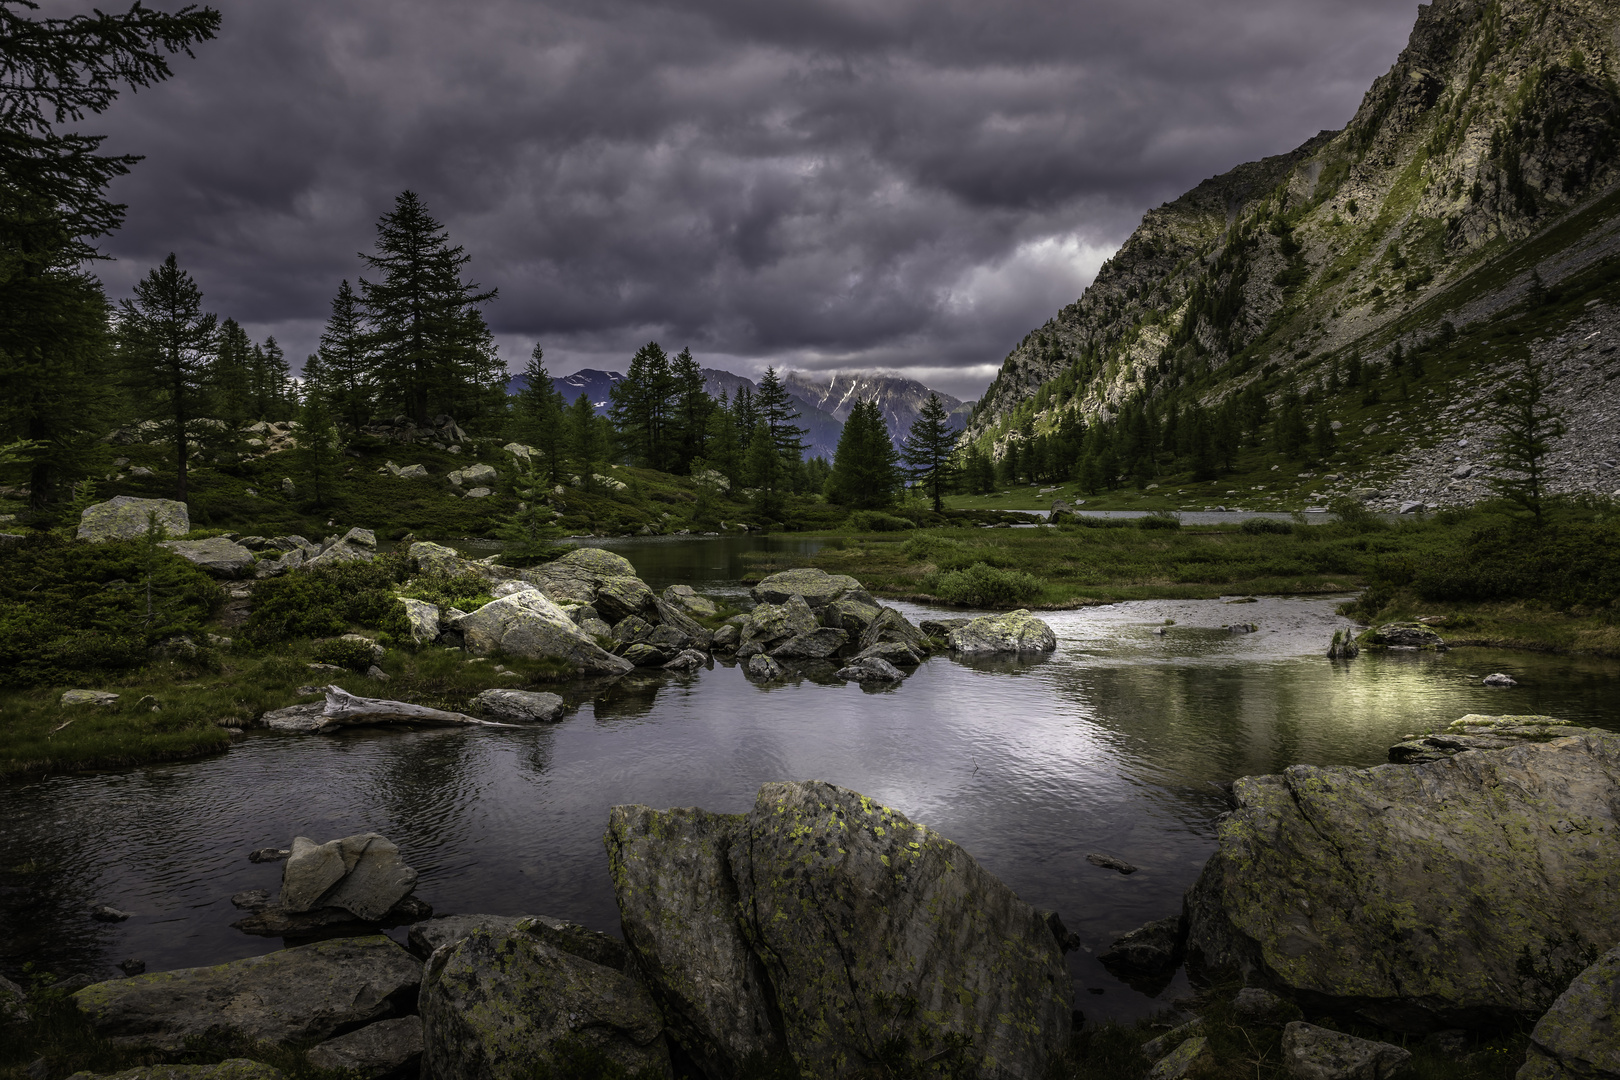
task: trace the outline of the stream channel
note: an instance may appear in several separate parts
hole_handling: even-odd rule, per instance
[[[595,692],[562,691],[576,707],[558,724],[518,729],[355,729],[323,737],[254,733],[221,757],[108,772],[60,775],[0,785],[0,970],[15,977],[25,961],[53,973],[108,973],[124,958],[144,959],[149,971],[228,961],[281,946],[231,929],[233,892],[279,886],[280,864],[249,864],[249,850],[375,830],[392,839],[421,875],[416,895],[444,913],[550,914],[616,933],[618,922],[601,836],[614,803],[746,812],[763,781],[819,778],[862,792],[955,840],[1033,906],[1056,909],[1085,946],[1068,957],[1079,1006],[1089,1018],[1143,1016],[1185,992],[1184,974],[1153,999],[1110,977],[1093,958],[1118,934],[1175,911],[1209,853],[1230,780],[1299,764],[1375,766],[1400,737],[1472,713],[1541,713],[1620,731],[1620,662],[1470,649],[1441,654],[1365,654],[1348,664],[1324,659],[1342,598],[1141,602],[1046,614],[1060,645],[1042,661],[967,663],[936,655],[900,686],[876,691],[849,684],[754,685],[730,662],[683,677],[639,672]],[[778,536],[609,541],[655,590],[683,582],[711,595],[744,596],[745,551],[808,551],[817,541]],[[1087,863],[1088,852],[1118,856],[1141,868],[1129,877]],[[100,903],[134,913],[122,924],[92,922],[87,911]],[[1520,687],[1493,691],[1479,681],[1494,670],[1512,673]],[[1260,632],[1234,635],[1223,624],[1253,622]],[[895,605],[915,620],[934,612],[912,604]]]

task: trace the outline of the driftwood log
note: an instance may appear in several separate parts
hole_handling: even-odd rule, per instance
[[[352,694],[335,685],[325,687],[326,703],[322,711],[322,723],[314,730],[323,731],[342,726],[400,722],[412,722],[451,725],[471,725],[509,728],[519,726],[476,718],[462,713],[445,711],[392,700],[364,698]]]

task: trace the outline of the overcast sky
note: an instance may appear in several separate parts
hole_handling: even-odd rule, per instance
[[[1371,81],[1394,62],[1417,12],[1407,0],[217,0],[224,29],[167,83],[125,99],[82,129],[110,134],[109,148],[148,156],[113,192],[130,206],[126,227],[104,246],[118,261],[99,269],[115,298],[172,249],[204,290],[209,308],[283,342],[295,362],[314,347],[340,278],[356,278],[379,216],[409,187],[472,255],[471,276],[501,294],[485,313],[510,367],[520,369],[538,340],[555,375],[585,367],[620,368],[647,339],[746,374],[770,364],[812,370],[895,369],[961,397],[977,396],[1018,339],[1074,299],[1147,209],[1240,162],[1284,151],[1349,119]],[[83,8],[56,0],[51,13]]]

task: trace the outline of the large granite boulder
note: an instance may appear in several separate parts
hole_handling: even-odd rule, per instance
[[[844,630],[827,627],[819,627],[808,632],[797,635],[772,648],[769,655],[779,660],[822,660],[832,657],[847,646],[849,639]]]
[[[802,598],[794,596],[780,604],[760,603],[750,612],[742,630],[736,653],[741,660],[769,650],[778,644],[794,637],[815,631],[819,624],[812,610]]]
[[[27,1022],[31,1017],[27,1004],[26,992],[17,984],[0,975],[0,1022]]]
[[[498,651],[532,659],[548,657],[563,660],[585,672],[619,675],[632,669],[632,664],[605,651],[544,594],[535,590],[525,590],[495,600],[455,620],[454,627],[463,634],[467,649],[477,655]]]
[[[1535,1026],[1525,1064],[1517,1074],[1517,1080],[1610,1080],[1620,1076],[1620,948],[1612,949],[1574,979]]]
[[[1442,650],[1446,648],[1446,644],[1440,634],[1428,626],[1418,623],[1392,623],[1381,626],[1368,637],[1369,643],[1388,647]]]
[[[869,626],[880,616],[882,609],[874,603],[845,597],[837,600],[826,606],[819,614],[824,625],[845,630],[855,640],[859,640]]]
[[[819,612],[836,601],[845,598],[870,605],[874,602],[859,581],[847,575],[832,575],[818,569],[798,568],[779,572],[766,577],[750,590],[752,597],[761,604],[784,604],[793,596],[801,597],[813,611]]]
[[[77,533],[77,539],[93,542],[144,537],[153,517],[166,536],[178,537],[190,532],[189,515],[185,503],[166,499],[145,499],[128,496],[118,496],[108,501],[92,505],[83,511]]]
[[[364,921],[378,921],[414,890],[418,873],[404,863],[397,846],[377,833],[360,834],[319,844],[305,837],[295,837],[285,861],[278,905],[289,912],[302,913],[324,908],[339,908]]]
[[[1234,976],[1284,992],[1309,1009],[1358,1017],[1391,1029],[1413,1031],[1475,1026],[1540,1016],[1593,954],[1620,941],[1620,745],[1620,736],[1581,736],[1459,755],[1423,764],[1356,768],[1295,766],[1278,775],[1239,779],[1233,788],[1237,808],[1218,825],[1218,848],[1187,897],[1189,971],[1199,979]]]
[[[450,576],[473,571],[475,564],[450,547],[426,541],[415,541],[410,546],[407,553],[411,559],[415,560],[422,572],[429,574]]]
[[[654,614],[662,628],[678,632],[684,638],[683,647],[689,646],[708,650],[714,634],[692,618],[681,606],[658,597],[654,602]]]
[[[611,966],[571,950],[573,939],[553,933],[537,921],[525,920],[506,932],[477,927],[464,937],[435,951],[426,966],[419,1005],[424,1026],[423,1080],[528,1080],[540,1067],[553,1061],[558,1042],[567,1039],[598,1051],[630,1072],[649,1068],[668,1076],[670,1068],[661,1015],[632,965]]]
[[[324,1040],[348,1029],[407,1012],[422,978],[422,964],[402,947],[380,935],[324,941],[214,966],[145,974],[91,985],[71,997],[97,1034],[121,1045],[176,1052],[185,1048],[188,1040],[224,1037],[279,1044]]]
[[[250,550],[224,537],[214,537],[195,541],[166,541],[162,546],[180,556],[216,578],[231,579],[253,576],[257,557]]]
[[[521,571],[521,578],[538,586],[551,600],[593,606],[606,622],[615,623],[630,615],[650,616],[654,609],[654,597],[650,588],[637,577],[633,565],[623,557],[598,548],[578,548],[549,563]]]
[[[1056,647],[1056,638],[1049,625],[1024,608],[1010,612],[975,618],[966,625],[950,631],[948,641],[952,650],[963,655],[1034,654],[1052,652]]]
[[[673,1036],[711,1075],[731,1075],[751,1055],[786,1049],[802,1075],[837,1077],[874,1068],[884,1055],[901,1054],[916,1060],[960,1055],[962,1066],[1003,1078],[1040,1078],[1051,1055],[1066,1044],[1071,1030],[1071,988],[1058,943],[1043,917],[950,841],[863,796],[819,781],[765,784],[746,817],[631,806],[614,807],[606,839],[625,938],[651,982]]]

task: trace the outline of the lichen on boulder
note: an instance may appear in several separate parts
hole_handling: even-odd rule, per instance
[[[781,1044],[804,1076],[851,1075],[897,1052],[916,1060],[957,1058],[963,1066],[1004,1078],[1040,1078],[1051,1055],[1066,1044],[1071,1029],[1071,988],[1058,943],[1043,917],[952,842],[857,793],[818,781],[766,784],[746,817],[616,806],[606,839],[626,937],[652,981],[674,1035],[722,1075],[731,1072],[752,1053]],[[704,982],[709,964],[721,975]]]
[[[1239,779],[1233,788],[1237,808],[1218,825],[1218,848],[1187,898],[1189,971],[1202,980],[1232,976],[1280,990],[1317,1011],[1345,1014],[1397,1030],[1422,1031],[1538,1018],[1579,971],[1620,940],[1620,813],[1612,794],[1620,783],[1620,737],[1586,735],[1470,753],[1422,764],[1358,768],[1295,766],[1278,775]]]

